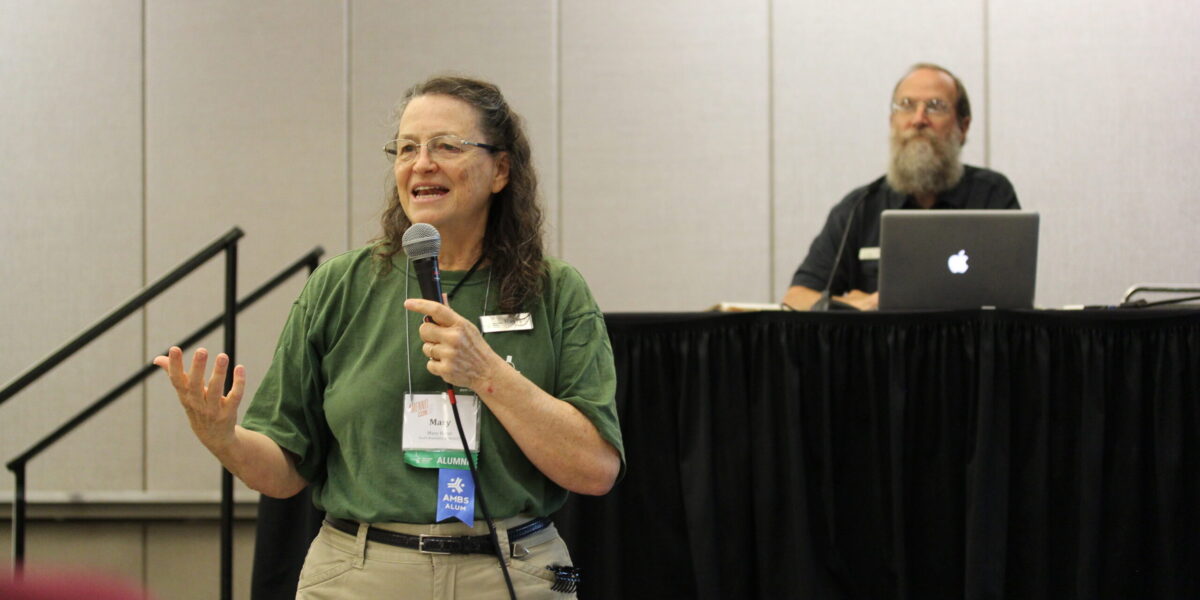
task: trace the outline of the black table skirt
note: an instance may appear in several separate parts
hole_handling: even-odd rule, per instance
[[[626,448],[627,474],[610,495],[599,498],[574,496],[555,518],[584,574],[580,598],[622,598],[1198,598],[1200,589],[1200,311],[965,311],[905,313],[614,314],[607,316],[619,380],[617,398]],[[253,597],[292,598],[298,568],[319,518],[304,493],[295,499],[261,504]]]

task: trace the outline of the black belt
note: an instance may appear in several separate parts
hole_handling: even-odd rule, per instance
[[[486,535],[474,536],[442,536],[405,534],[369,526],[367,533],[367,540],[390,545],[418,550],[422,552],[440,554],[494,554],[494,549],[490,537]],[[507,531],[510,544],[519,540],[530,536],[548,527],[553,522],[547,517],[540,517],[512,528]],[[324,520],[334,528],[350,535],[357,535],[359,525],[357,521],[328,517]]]

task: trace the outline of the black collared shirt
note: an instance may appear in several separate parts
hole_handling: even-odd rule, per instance
[[[831,287],[832,295],[841,295],[855,289],[870,293],[877,291],[879,261],[875,259],[860,259],[860,249],[879,247],[881,213],[886,209],[920,209],[913,197],[899,193],[888,185],[884,176],[871,183],[854,190],[833,207],[822,230],[812,242],[807,256],[794,274],[791,285],[823,290],[828,279],[851,209],[862,201],[849,233],[839,269]],[[965,165],[963,177],[955,187],[938,195],[932,209],[1020,209],[1014,188],[1004,175],[991,170]]]

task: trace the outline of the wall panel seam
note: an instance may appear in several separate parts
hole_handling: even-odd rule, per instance
[[[352,159],[353,148],[352,89],[352,68],[353,64],[352,43],[353,36],[352,29],[352,17],[350,0],[343,0],[343,35],[344,57],[343,61],[344,109],[345,144],[344,151],[345,217],[345,230],[344,249],[352,248],[353,210]]]
[[[553,71],[555,79],[553,87],[555,95],[555,136],[556,204],[555,226],[556,255],[564,259],[565,240],[564,218],[565,208],[563,173],[563,98],[562,75],[562,20],[561,16],[562,6],[561,0],[553,0],[552,7],[554,11],[552,21],[554,29]]]
[[[147,11],[146,0],[140,0],[140,47],[139,51],[140,73],[140,143],[141,147],[140,158],[141,196],[140,200],[141,234],[141,288],[148,286],[148,268],[148,223],[147,122]],[[143,490],[148,490],[149,421],[148,417],[149,397],[148,386],[143,382],[139,387],[141,391],[141,486]],[[147,309],[143,307],[140,311],[141,331],[141,361],[149,357],[150,347]]]
[[[983,166],[991,169],[990,152],[992,146],[990,108],[992,99],[990,92],[990,5],[989,0],[982,0],[982,37],[983,69],[984,131]]]
[[[766,0],[766,79],[767,89],[766,93],[767,145],[767,232],[768,246],[767,259],[768,263],[767,292],[767,302],[771,302],[775,296],[776,278],[777,241],[775,227],[776,202],[775,173],[775,148],[774,57],[774,43],[773,0]]]

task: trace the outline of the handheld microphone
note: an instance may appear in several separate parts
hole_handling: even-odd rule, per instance
[[[441,243],[440,234],[434,226],[426,223],[415,223],[406,230],[402,237],[402,245],[407,256],[413,262],[423,299],[434,301],[439,303],[443,302],[438,261]]]

